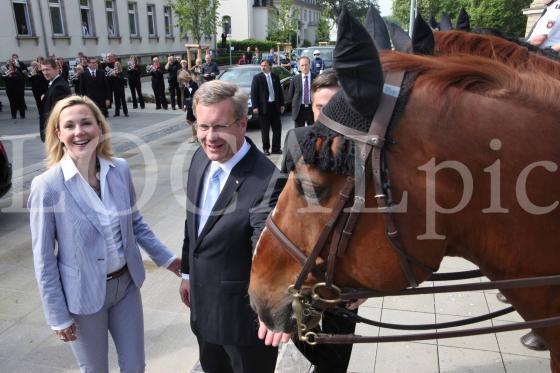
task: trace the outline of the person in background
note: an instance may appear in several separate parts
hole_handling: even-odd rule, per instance
[[[544,3],[546,7],[543,13],[536,23],[534,27],[531,31],[527,39],[530,44],[540,47],[542,49],[551,49],[557,52],[560,52],[560,0],[545,0]]]
[[[49,81],[46,79],[41,71],[41,67],[39,61],[32,61],[29,69],[28,69],[32,92],[38,109],[39,115],[41,115],[42,107],[42,98],[46,93],[48,89]]]
[[[188,208],[185,224],[181,270],[183,279],[179,290],[182,302],[190,309],[191,328],[197,339],[202,370],[207,373],[274,373],[277,356],[277,348],[266,346],[257,338],[257,316],[249,305],[248,288],[253,251],[269,213],[275,205],[283,182],[274,164],[262,154],[251,140],[245,136],[247,121],[247,96],[243,90],[230,82],[216,80],[202,84],[195,95],[193,104],[197,122],[197,134],[200,146],[193,156],[189,169],[187,181],[187,199],[192,207]]]
[[[166,66],[165,64],[165,69],[168,74],[168,86],[170,95],[172,110],[176,110],[177,105],[180,109],[182,101],[181,96],[181,89],[179,85],[178,78],[178,72],[181,67],[179,61],[175,60],[172,56],[168,56]]]
[[[227,44],[227,34],[224,30],[224,32],[222,32],[221,37],[221,44],[222,48],[226,48]]]
[[[314,58],[312,62],[311,63],[311,72],[313,76],[316,76],[322,73],[325,68],[324,62],[320,56],[320,54],[321,54],[319,50],[314,50],[313,54]]]
[[[26,106],[24,97],[25,79],[23,72],[17,68],[13,59],[7,62],[7,71],[1,76],[5,82],[6,94],[8,97],[12,119],[16,119],[19,111],[20,118],[24,120],[25,116]]]
[[[114,52],[109,52],[100,67],[100,69],[104,71],[108,77],[110,77],[114,76],[114,72],[113,71],[115,64],[117,61],[117,56]],[[109,88],[110,86],[109,97],[109,101],[108,108],[111,108],[113,103],[113,99],[114,93],[112,90],[112,86],[110,83]]]
[[[80,86],[81,94],[89,97],[94,101],[106,117],[108,116],[108,112],[107,108],[110,102],[109,97],[110,88],[108,80],[105,74],[105,71],[98,68],[98,60],[95,56],[88,59],[88,68],[81,74],[79,86]]]
[[[128,63],[128,76],[129,88],[131,93],[133,105],[134,109],[138,108],[138,103],[140,104],[140,108],[143,109],[145,108],[144,98],[142,93],[141,80],[140,65],[138,64],[138,60],[136,56],[131,56]]]
[[[258,47],[255,47],[255,53],[253,59],[253,64],[261,65],[260,64],[260,63],[262,60],[262,54]]]
[[[23,62],[19,60],[19,57],[17,53],[13,53],[11,57],[11,60],[14,64],[17,70],[23,73],[23,74],[27,74],[27,65]]]
[[[84,71],[84,69],[81,64],[77,64],[75,68],[75,74],[71,82],[74,87],[74,94],[79,95],[81,91],[80,84],[80,78]]]
[[[202,74],[204,81],[209,81],[213,80],[218,76],[220,72],[218,66],[215,62],[212,61],[212,58],[210,54],[205,55],[205,61],[206,61],[202,66]]]
[[[67,81],[68,83],[69,79],[69,66],[67,62],[61,57],[57,57],[56,59],[59,69],[61,77]]]
[[[122,65],[116,61],[113,68],[114,72],[110,79],[111,86],[114,96],[115,107],[115,111],[114,116],[116,117],[120,116],[120,112],[121,106],[125,117],[128,117],[128,110],[126,101],[125,96],[125,88],[127,84],[126,78],[122,70]]]
[[[287,52],[285,58],[281,60],[281,62],[280,66],[285,68],[291,75],[292,73],[292,62],[290,57],[288,53]]]
[[[113,157],[110,141],[110,127],[95,102],[86,97],[71,96],[58,102],[51,112],[46,131],[46,146],[48,169],[33,180],[28,202],[35,273],[46,320],[59,340],[69,344],[82,372],[108,372],[108,339],[109,331],[115,344],[121,372],[143,372],[145,367],[143,311],[139,289],[145,278],[144,264],[138,244],[144,249],[152,261],[178,275],[181,261],[164,245],[160,242],[144,221],[136,205],[136,196],[128,163],[124,159]]]
[[[274,65],[276,62],[275,56],[275,52],[274,48],[271,48],[269,52],[269,56],[268,54],[267,59],[269,61],[271,65]]]
[[[299,66],[300,74],[297,75],[291,80],[288,92],[288,99],[292,104],[292,119],[294,120],[295,128],[312,125],[314,122],[312,107],[311,92],[311,87],[313,79],[312,75],[310,72],[310,60],[306,55],[299,58]]]
[[[152,61],[153,63],[150,71],[152,87],[155,99],[156,106],[156,110],[159,110],[163,107],[166,111],[168,108],[168,103],[165,96],[164,71],[160,64],[158,57],[154,57]]]
[[[204,82],[202,71],[202,61],[199,57],[195,60],[195,64],[191,69],[191,74],[192,78],[196,81],[199,86]]]
[[[180,84],[183,90],[183,95],[184,99],[183,104],[184,109],[185,107],[187,124],[191,126],[192,134],[192,138],[188,140],[189,143],[193,143],[198,141],[196,131],[196,125],[195,127],[196,118],[194,115],[192,104],[194,95],[199,87],[197,83],[193,80],[191,75],[186,71],[180,71],[178,76]]]
[[[45,142],[45,129],[48,118],[52,109],[53,109],[57,102],[66,97],[71,95],[71,91],[67,81],[62,78],[57,64],[55,59],[47,58],[41,65],[41,70],[45,78],[49,82],[47,91],[42,100],[42,110],[40,111],[39,126],[41,142]]]
[[[245,64],[252,64],[253,56],[252,51],[251,53],[251,48],[249,45],[243,55],[244,56]]]
[[[258,115],[261,132],[263,151],[266,155],[270,155],[270,131],[272,128],[272,154],[282,154],[281,147],[281,134],[282,128],[280,115],[284,112],[284,97],[279,77],[271,71],[272,65],[269,60],[263,60],[260,65],[261,69],[261,73],[256,74],[253,78],[251,88],[251,98],[254,114]]]

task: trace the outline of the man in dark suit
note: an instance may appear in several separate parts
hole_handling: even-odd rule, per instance
[[[270,128],[272,128],[272,154],[282,154],[281,147],[281,133],[282,127],[280,117],[284,110],[284,98],[279,77],[271,71],[272,65],[267,59],[260,62],[261,72],[253,77],[251,88],[251,97],[254,114],[258,114],[261,131],[264,153],[270,156],[270,141],[269,136]]]
[[[88,68],[84,70],[80,77],[80,86],[81,94],[87,96],[93,100],[101,110],[106,118],[108,115],[107,107],[110,103],[109,96],[110,98],[110,88],[108,80],[105,75],[105,71],[98,69],[98,60],[94,57],[90,57],[88,60]]]
[[[240,88],[229,82],[215,80],[201,85],[195,94],[193,104],[197,119],[197,136],[201,146],[194,155],[189,170],[187,185],[187,213],[183,246],[182,270],[183,276],[180,288],[181,300],[191,309],[191,327],[198,340],[201,367],[207,373],[274,373],[277,354],[277,348],[265,346],[257,337],[257,316],[251,308],[247,291],[251,269],[253,249],[265,224],[266,217],[276,203],[283,182],[275,165],[263,155],[245,134],[247,122],[246,107],[248,97]]]
[[[302,127],[306,125],[312,125],[314,121],[311,102],[311,91],[312,77],[310,71],[310,60],[306,55],[299,58],[299,69],[300,73],[293,78],[290,84],[289,91],[289,99],[292,103],[292,117],[295,123],[295,127]]]
[[[45,129],[47,120],[52,109],[58,101],[72,94],[68,83],[60,74],[59,68],[55,59],[47,58],[41,65],[41,70],[44,76],[49,82],[47,91],[42,100],[42,109],[40,113],[40,133],[41,141],[45,142]]]

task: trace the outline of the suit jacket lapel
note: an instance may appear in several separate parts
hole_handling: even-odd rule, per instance
[[[192,172],[189,177],[187,195],[187,208],[188,214],[187,218],[189,234],[189,237],[192,237],[196,240],[198,240],[198,226],[200,205],[199,205],[202,193],[202,189],[204,184],[204,175],[206,170],[210,164],[210,160],[204,155],[203,159],[195,164],[191,164]]]
[[[82,211],[98,232],[102,233],[101,230],[101,225],[98,218],[94,208],[91,206],[89,206],[82,196],[77,183],[77,177],[74,177],[69,180],[65,182],[65,187],[66,186],[70,194],[76,203]]]
[[[123,241],[123,247],[126,248],[128,243],[126,240],[128,233],[128,219],[135,206],[129,206],[124,199],[116,197],[122,194],[121,190],[128,190],[128,186],[123,185],[121,178],[117,174],[115,167],[109,167],[106,179],[107,189],[110,194],[118,213],[122,239]]]

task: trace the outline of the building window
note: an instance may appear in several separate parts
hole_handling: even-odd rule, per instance
[[[62,11],[61,0],[49,0],[48,3],[51,22],[53,35],[56,36],[61,36],[65,35],[65,32]]]
[[[119,35],[118,24],[118,19],[116,9],[116,5],[114,0],[105,0],[106,8],[107,27],[108,37],[114,37]]]
[[[138,23],[138,19],[137,4],[134,2],[129,2],[128,5],[128,15],[130,32],[130,36],[139,36]]]
[[[16,29],[18,35],[27,36],[33,36],[33,31],[31,25],[31,20],[30,16],[28,0],[12,0],[13,10],[16,23],[17,31]]]
[[[89,0],[80,0],[80,13],[82,25],[82,36],[94,36],[95,34],[92,11]]]
[[[170,37],[173,36],[173,30],[172,15],[172,11],[170,6],[164,6],[164,19],[165,31],[165,35]]]
[[[147,4],[147,10],[148,30],[149,36],[157,36],[156,29],[155,9],[155,5],[151,4]]]
[[[307,14],[307,9],[304,9],[304,16],[303,18],[304,22],[307,22],[308,19]]]

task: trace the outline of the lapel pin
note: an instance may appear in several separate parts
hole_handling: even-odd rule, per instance
[[[235,180],[236,184],[239,184],[239,180]]]

